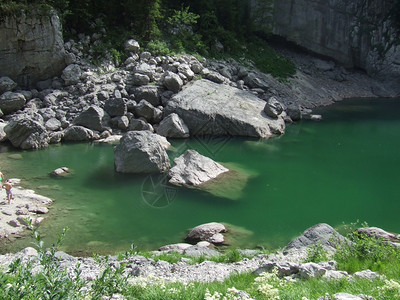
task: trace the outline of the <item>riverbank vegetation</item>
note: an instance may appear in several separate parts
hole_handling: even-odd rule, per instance
[[[128,0],[115,2],[102,0],[88,0],[84,1],[76,0],[63,1],[57,0],[6,0],[0,3],[0,15],[18,14],[22,9],[29,12],[38,8],[42,11],[48,9],[55,8],[62,21],[64,38],[67,42],[70,38],[77,39],[79,34],[84,34],[90,36],[96,35],[96,43],[90,43],[91,54],[97,60],[108,53],[118,62],[122,62],[128,55],[124,50],[124,42],[129,38],[135,38],[147,50],[156,55],[170,55],[184,53],[189,53],[208,58],[224,59],[233,58],[253,66],[264,72],[269,73],[278,78],[285,79],[295,74],[296,69],[292,62],[276,53],[269,45],[267,39],[270,33],[264,26],[262,31],[256,29],[253,24],[257,14],[251,15],[250,1],[227,0],[215,1],[203,0],[199,1],[187,0],[183,1],[171,0],[132,1]],[[269,10],[270,5],[265,5],[265,10]]]
[[[61,268],[56,254],[67,231],[65,229],[56,242],[49,248],[45,247],[40,234],[32,227],[41,268],[31,260],[19,259],[11,263],[8,269],[0,271],[0,282],[3,287],[0,291],[0,299],[100,299],[104,296],[122,295],[127,299],[238,299],[239,295],[245,293],[253,299],[317,299],[324,296],[329,300],[336,293],[362,294],[371,296],[375,299],[398,299],[400,294],[400,268],[398,262],[400,258],[400,249],[392,246],[382,240],[351,232],[348,236],[349,242],[338,245],[338,249],[333,258],[338,264],[338,270],[346,271],[352,274],[367,268],[382,275],[373,280],[353,277],[352,278],[330,279],[319,277],[307,279],[280,278],[276,269],[269,273],[262,273],[258,275],[251,273],[234,274],[224,281],[207,283],[195,282],[186,283],[178,282],[167,282],[159,278],[135,276],[124,273],[126,259],[133,255],[144,255],[151,258],[152,254],[139,253],[133,248],[123,254],[118,255],[119,263],[108,264],[108,257],[93,256],[97,262],[105,266],[102,273],[89,283],[80,277],[80,265],[76,265],[72,274]],[[219,258],[219,262],[232,262],[243,259],[237,250],[229,250]],[[326,258],[323,248],[316,246],[310,249],[307,261]],[[175,263],[182,260],[184,256],[175,253],[158,256],[158,259]],[[202,258],[192,261],[197,264]]]

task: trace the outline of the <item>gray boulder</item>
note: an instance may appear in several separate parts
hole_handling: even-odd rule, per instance
[[[163,246],[158,249],[160,251],[167,251],[171,252],[173,251],[178,252],[182,252],[186,249],[193,246],[193,245],[186,243],[179,243],[175,244],[171,244]]]
[[[71,85],[76,84],[79,82],[82,75],[82,71],[79,65],[75,64],[72,64],[68,66],[63,70],[61,77],[64,81],[66,85]]]
[[[16,147],[23,149],[37,149],[47,147],[49,142],[49,136],[47,131],[45,127],[39,122],[26,115],[20,115],[16,117],[11,119],[8,124],[4,127],[4,131],[7,137],[15,148]]]
[[[161,121],[162,117],[162,111],[159,109],[153,106],[152,104],[145,100],[141,100],[135,108],[135,112],[137,116],[145,118],[148,122],[153,123],[157,123]]]
[[[150,77],[148,75],[137,73],[135,73],[132,77],[132,81],[134,85],[139,86],[147,85],[150,81]]]
[[[160,100],[162,92],[159,86],[147,85],[135,88],[134,91],[135,99],[137,99],[137,101],[144,100],[148,101],[150,103],[154,106],[156,106],[160,105]]]
[[[189,130],[184,122],[177,114],[173,113],[172,113],[162,120],[156,130],[157,133],[163,136],[171,138],[185,138],[189,137]]]
[[[50,140],[49,141],[50,144],[55,144],[60,143],[64,135],[64,132],[56,131],[58,132],[50,132],[49,135]]]
[[[123,173],[159,173],[166,172],[170,166],[170,162],[166,150],[169,144],[166,138],[148,131],[130,131],[123,136],[120,141],[120,144],[114,148],[114,162],[116,171]]]
[[[389,242],[399,243],[400,241],[397,234],[391,233],[384,230],[380,228],[374,227],[366,227],[364,228],[360,228],[357,230],[359,234],[364,234],[368,236],[383,240]]]
[[[255,73],[249,73],[244,79],[244,81],[247,86],[251,88],[259,88],[265,90],[267,90],[269,87],[267,83],[256,75]]]
[[[263,265],[255,270],[254,273],[258,275],[265,272],[271,272],[275,269],[277,270],[278,276],[282,277],[287,276],[293,275],[294,274],[298,274],[299,270],[300,264],[288,261],[289,262],[281,262],[269,261]]]
[[[130,131],[136,131],[147,130],[153,132],[154,130],[152,126],[144,120],[140,119],[133,119],[133,117],[130,121],[129,128]]]
[[[131,52],[138,53],[140,49],[140,45],[139,44],[136,40],[132,39],[130,39],[125,42],[124,47],[126,51]]]
[[[305,231],[302,235],[292,240],[284,249],[283,253],[286,254],[293,251],[296,252],[300,252],[300,250],[306,250],[310,246],[320,244],[323,248],[331,253],[335,251],[339,243],[346,242],[346,238],[341,235],[328,224],[321,223],[313,226]]]
[[[215,83],[220,84],[225,82],[226,80],[226,78],[217,72],[209,70],[210,69],[203,69],[202,72],[202,76],[207,79]]]
[[[81,113],[73,120],[73,124],[83,126],[90,129],[98,131],[102,131],[108,127],[108,123],[110,119],[107,113],[101,108],[95,105],[93,105]]]
[[[254,95],[248,92],[226,85],[219,85],[206,80],[198,80],[190,84],[188,84],[186,88],[169,100],[165,109],[165,114],[176,113],[180,116],[188,127],[191,135],[214,135],[219,136],[223,135],[259,137],[266,138],[278,134],[283,134],[285,129],[285,123],[283,118],[273,119],[267,116],[264,110],[265,102]]]
[[[327,270],[320,265],[312,262],[308,263],[306,263],[301,265],[299,268],[299,274],[300,278],[304,279],[308,279],[312,278],[319,277],[323,276],[326,272]]]
[[[219,234],[224,233],[227,231],[224,225],[220,223],[215,222],[211,222],[194,227],[188,234],[185,239],[191,241],[207,241],[211,243],[214,238],[212,238],[216,235],[221,235]]]
[[[204,68],[200,62],[196,61],[194,61],[190,66],[192,71],[196,74],[198,74],[202,72],[203,68]]]
[[[276,119],[284,112],[284,108],[282,104],[274,97],[270,97],[265,105],[264,110],[265,113],[270,117]]]
[[[46,121],[52,118],[55,118],[56,116],[56,114],[54,110],[50,108],[46,107],[48,108],[42,108],[38,110],[38,113],[42,116],[44,121]]]
[[[61,122],[56,118],[49,118],[45,123],[45,128],[49,131],[56,131],[60,129],[61,127]]]
[[[104,105],[104,109],[105,111],[110,117],[123,116],[127,113],[127,106],[125,102],[122,98],[111,98],[106,101]]]
[[[130,124],[128,117],[124,116],[119,116],[112,118],[110,121],[111,124],[115,126],[124,131],[128,129]]]
[[[169,183],[176,185],[181,185],[190,187],[193,186],[198,186],[216,178],[223,173],[230,171],[220,164],[216,163],[211,159],[200,154],[194,150],[187,150],[184,154],[174,159],[175,166],[171,168],[168,175],[170,178]]]
[[[292,121],[298,121],[302,119],[302,116],[300,108],[298,104],[294,103],[288,103],[286,110],[286,114],[289,116]]]
[[[178,66],[178,72],[181,73],[189,80],[193,79],[194,75],[194,73],[191,69],[189,65],[186,64],[182,64]]]
[[[0,109],[5,115],[23,108],[26,102],[26,100],[23,94],[22,93],[6,92],[0,96]]]
[[[182,89],[183,83],[182,79],[177,74],[170,72],[168,72],[164,77],[163,83],[166,88],[171,91],[175,93],[177,93]]]
[[[93,131],[85,127],[81,126],[72,126],[65,129],[64,134],[65,135],[61,138],[65,141],[89,141],[93,139],[94,135]]]
[[[142,63],[138,65],[137,65],[135,69],[135,73],[139,73],[145,75],[147,75],[152,81],[154,78],[154,77],[156,66],[147,64],[148,63]]]
[[[382,279],[385,277],[376,272],[374,272],[370,270],[365,270],[354,273],[353,276],[354,278],[365,279],[372,281],[378,279]]]
[[[5,92],[12,91],[15,87],[16,89],[17,84],[10,78],[6,76],[2,76],[1,78],[0,76],[0,94],[4,93]]]
[[[192,257],[199,257],[203,256],[208,257],[217,257],[221,255],[218,251],[211,249],[195,245],[188,248],[183,251],[183,254]]]
[[[2,142],[6,140],[7,138],[6,134],[4,130],[4,127],[8,124],[6,123],[0,122],[0,142]]]

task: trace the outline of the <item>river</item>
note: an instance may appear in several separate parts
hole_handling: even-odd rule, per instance
[[[322,222],[337,226],[359,220],[389,231],[400,232],[400,194],[397,188],[400,184],[400,99],[350,99],[317,110],[323,117],[322,121],[305,120],[288,126],[283,136],[266,140],[227,137],[215,138],[196,138],[172,141],[173,150],[169,152],[171,160],[189,148],[240,171],[245,175],[215,195],[202,191],[179,188],[168,185],[164,176],[139,176],[114,173],[113,147],[109,145],[81,144],[68,144],[56,145],[40,151],[19,151],[3,145],[0,149],[0,166],[6,177],[21,178],[23,186],[56,200],[39,230],[47,243],[55,242],[57,235],[65,227],[70,227],[61,250],[77,255],[114,253],[127,250],[132,243],[140,250],[155,249],[165,244],[182,242],[187,230],[197,225],[213,221],[231,224],[235,229],[235,238],[231,240],[236,247],[279,248],[312,225]],[[31,238],[21,238],[10,244],[2,244],[0,252],[17,251],[31,244]],[[74,175],[67,179],[56,179],[49,176],[50,171],[63,166],[73,169]]]

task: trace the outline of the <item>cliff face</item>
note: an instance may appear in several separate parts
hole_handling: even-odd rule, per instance
[[[327,56],[349,67],[356,67],[364,69],[371,75],[380,79],[400,79],[400,47],[395,44],[400,42],[391,25],[389,17],[390,11],[393,7],[395,0],[274,0],[273,33],[316,53]]]
[[[18,17],[5,17],[0,23],[0,76],[6,76],[10,77],[14,80],[22,87],[28,88],[33,86],[37,81],[47,79],[59,74],[65,66],[65,53],[60,24],[58,16],[54,13],[46,15],[35,14],[34,12],[29,12],[29,15],[24,13]]]

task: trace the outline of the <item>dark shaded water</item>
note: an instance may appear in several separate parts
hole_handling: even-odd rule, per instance
[[[238,231],[237,245],[243,247],[280,247],[310,226],[323,221],[335,226],[360,220],[390,231],[400,232],[400,194],[397,189],[400,184],[400,99],[359,99],[344,101],[328,108],[321,109],[324,119],[319,122],[305,120],[297,124],[288,126],[285,135],[268,140],[260,140],[236,138],[194,139],[183,141],[173,141],[174,150],[170,152],[171,160],[189,147],[217,161],[230,164],[242,170],[248,177],[235,183],[221,193],[227,197],[216,196],[203,192],[178,188],[167,185],[164,177],[123,175],[114,173],[112,146],[98,146],[87,144],[74,144],[55,146],[39,151],[18,151],[2,148],[0,154],[1,170],[9,177],[21,178],[23,185],[56,200],[40,230],[47,242],[54,242],[63,227],[70,227],[62,250],[75,254],[108,253],[127,250],[132,242],[140,249],[154,249],[164,244],[181,242],[187,229],[203,223],[214,221],[232,224]],[[64,165],[76,171],[71,179],[55,179],[48,176],[49,172]],[[1,252],[18,250],[29,245],[31,240],[23,238],[10,245],[3,245]]]

